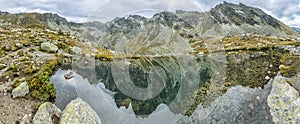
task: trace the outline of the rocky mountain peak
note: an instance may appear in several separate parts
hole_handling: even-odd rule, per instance
[[[277,20],[264,12],[260,9],[259,8],[251,7],[241,3],[237,4],[230,3],[226,2],[222,2],[224,3],[218,5],[214,8],[210,10],[210,12],[213,17],[218,23],[225,24],[231,24],[240,25],[244,24],[257,25],[265,24],[273,26],[275,28],[280,28],[280,25]]]
[[[59,14],[50,13],[46,13],[42,14],[38,13],[23,13],[13,14],[6,12],[0,12],[0,22],[2,23],[6,23],[10,25],[14,25],[26,27],[39,27],[44,28],[59,29],[66,30],[70,31],[71,26],[75,26],[77,24],[70,22],[69,22],[64,18],[58,15]]]

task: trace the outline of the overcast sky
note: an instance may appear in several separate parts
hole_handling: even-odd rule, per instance
[[[9,12],[13,13],[26,12],[37,12],[44,13],[49,12],[56,13],[66,18],[70,21],[79,22],[83,22],[91,20],[96,15],[101,16],[101,18],[109,19],[113,17],[143,9],[147,9],[151,11],[156,12],[153,10],[167,10],[172,11],[178,9],[188,10],[207,11],[211,8],[220,3],[224,0],[191,0],[193,1],[185,0],[0,0],[0,10]],[[239,3],[241,2],[247,5],[258,7],[262,9],[267,13],[273,16],[286,24],[290,26],[295,26],[300,27],[300,0],[227,0],[227,2]]]

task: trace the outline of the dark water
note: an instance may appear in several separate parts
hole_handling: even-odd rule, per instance
[[[278,73],[279,60],[277,54],[269,53],[254,52],[256,53],[229,54],[225,58],[219,57],[214,58],[204,55],[202,56],[181,58],[169,57],[145,58],[125,60],[117,60],[112,62],[98,61],[88,58],[80,59],[73,67],[75,78],[67,80],[62,76],[68,72],[65,70],[59,70],[55,75],[51,77],[51,81],[54,82],[57,89],[57,96],[55,104],[62,109],[71,100],[77,97],[81,98],[90,104],[97,112],[103,123],[196,123],[214,123],[211,121],[223,122],[215,118],[228,118],[222,121],[234,123],[251,121],[247,120],[248,116],[259,121],[271,122],[271,118],[266,101],[270,88],[265,88],[270,80]],[[235,108],[227,110],[225,107],[234,106]],[[133,88],[128,87],[126,86],[136,86]],[[241,114],[233,115],[234,112]],[[233,99],[228,101],[228,97]],[[163,87],[157,89],[154,87]],[[259,96],[259,100],[255,99]]]

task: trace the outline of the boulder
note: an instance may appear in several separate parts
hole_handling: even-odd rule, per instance
[[[11,46],[8,42],[5,46],[5,50],[8,51],[12,50],[11,49]]]
[[[23,46],[24,45],[20,43],[16,43],[16,45],[18,48],[22,48]]]
[[[55,106],[55,105],[50,102],[46,102],[41,105],[40,106],[38,110],[33,119],[33,123],[36,124],[50,124],[57,123],[59,120],[59,118],[61,114],[61,110]]]
[[[75,54],[81,54],[82,50],[81,48],[75,46],[71,48],[71,51]]]
[[[61,124],[101,124],[101,121],[96,112],[85,102],[79,98],[77,98],[69,103],[66,107],[62,113],[60,121]]]
[[[41,44],[41,50],[45,51],[46,52],[53,53],[58,51],[58,47],[57,46],[53,44],[48,42],[45,42]]]
[[[29,87],[27,83],[25,82],[24,82],[19,85],[19,86],[12,90],[12,92],[13,98],[20,97],[22,97],[29,93]]]
[[[276,76],[272,85],[272,89],[269,95],[267,100],[273,120],[275,124],[290,123],[300,123],[300,99],[299,94],[296,89],[289,84],[289,79],[281,76]]]
[[[26,115],[22,118],[21,123],[22,124],[30,124],[29,118],[28,115]]]
[[[8,66],[5,64],[0,64],[0,70],[1,70],[6,67]]]

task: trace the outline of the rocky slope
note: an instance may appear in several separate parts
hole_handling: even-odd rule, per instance
[[[98,24],[97,28],[90,26],[83,26],[86,30],[89,29],[98,30],[101,26],[100,34],[91,33],[82,35],[90,40],[93,35],[92,41],[101,42],[99,43],[114,50],[117,43],[122,42],[122,44],[132,45],[132,43],[139,44],[143,44],[143,48],[151,49],[155,46],[147,46],[144,41],[147,39],[155,39],[150,41],[152,45],[155,44],[160,47],[171,43],[169,42],[165,42],[164,38],[172,39],[173,41],[176,36],[181,36],[185,41],[189,41],[191,42],[211,37],[218,38],[228,36],[247,34],[272,35],[293,35],[298,33],[288,26],[279,21],[258,8],[252,7],[242,4],[235,4],[224,2],[211,9],[210,11],[204,12],[183,11],[181,10],[174,12],[176,13],[166,11],[155,14],[152,18],[146,18],[136,15],[127,16],[129,17],[116,18],[110,22]]]
[[[38,13],[23,13],[13,14],[6,12],[1,12],[0,10],[0,25],[1,27],[10,26],[19,26],[31,28],[32,27],[47,27],[56,30],[56,29],[60,29],[65,31],[69,31],[74,30],[74,28],[80,25],[72,22],[68,22],[65,18],[58,16],[60,15],[50,13],[46,13],[42,14]]]
[[[184,40],[190,42],[210,37],[218,38],[228,36],[245,34],[276,35],[290,35],[297,34],[297,32],[258,8],[248,6],[241,3],[239,4],[235,4],[224,2],[206,12],[202,12],[184,11],[180,10],[175,12],[176,13],[166,11],[155,14],[151,19],[136,15],[131,15],[127,17],[118,17],[111,21],[105,23],[97,22],[77,23],[67,22],[67,20],[55,14],[45,13],[47,14],[30,13],[12,14],[5,12],[0,12],[0,26],[15,25],[28,26],[26,27],[35,26],[40,26],[49,27],[55,30],[60,29],[68,31],[75,31],[81,35],[81,37],[87,40],[99,43],[103,47],[107,47],[114,50],[116,45],[121,42],[123,46],[129,46],[133,43],[137,46],[134,50],[136,51],[142,47],[145,49],[154,49],[152,48],[159,45],[163,52],[166,48],[169,52],[169,48],[164,46],[171,44],[165,41],[166,39],[173,39],[178,36],[185,38]],[[146,40],[152,44],[147,45]],[[148,51],[157,51],[155,49]]]

